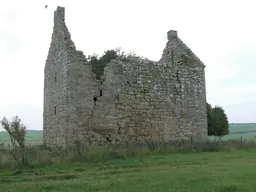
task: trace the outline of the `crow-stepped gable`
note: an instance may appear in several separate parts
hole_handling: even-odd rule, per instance
[[[131,143],[144,142],[148,140],[163,141],[187,139],[205,140],[207,135],[206,91],[204,65],[199,59],[182,41],[178,36],[177,31],[172,30],[167,33],[168,39],[161,59],[157,62],[132,56],[124,57],[119,57],[106,65],[101,81],[96,79],[91,66],[87,61],[83,53],[77,50],[65,23],[65,8],[57,7],[54,16],[54,25],[51,44],[45,66],[44,75],[44,96],[43,131],[44,143],[50,147],[66,147],[79,141],[87,145],[100,145],[108,143]]]

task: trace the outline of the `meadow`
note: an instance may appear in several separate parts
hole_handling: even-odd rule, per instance
[[[39,131],[35,130],[28,130],[25,137],[26,143],[28,145],[37,145],[42,144],[43,140],[43,133],[40,129]],[[0,144],[3,143],[4,143],[4,147],[5,146],[11,145],[10,139],[8,133],[3,131],[1,131],[0,134]]]
[[[45,166],[37,168],[30,168],[19,171],[14,177],[12,170],[8,169],[4,169],[0,171],[0,191],[23,192],[35,191],[40,192],[51,192],[55,191],[68,192],[78,192],[82,191],[99,192],[104,192],[108,191],[115,192],[128,192],[132,191],[149,192],[164,192],[168,191],[183,192],[256,192],[256,174],[256,163],[255,154],[256,150],[241,149],[235,150],[216,152],[186,153],[171,153],[166,155],[154,154],[142,157],[140,159],[133,157],[125,159],[120,159],[97,162],[80,162],[56,165]]]
[[[28,151],[28,155],[30,162],[28,167],[14,169],[8,156],[8,152],[0,148],[0,191],[21,192],[29,191],[48,192],[62,191],[65,192],[78,192],[82,191],[101,192],[105,191],[118,192],[138,191],[143,192],[159,192],[163,191],[192,192],[252,192],[256,191],[256,155],[256,144],[253,138],[256,130],[256,124],[230,124],[230,134],[221,141],[197,144],[190,143],[176,144],[172,146],[163,144],[156,147],[149,146],[137,148],[133,146],[124,148],[106,147],[87,149],[79,151],[74,150],[59,152],[36,147]],[[26,138],[27,141],[42,141],[42,131],[28,131]],[[0,140],[8,140],[8,135],[2,131],[0,134]],[[237,139],[242,136],[248,141],[242,143]]]
[[[39,140],[39,141],[43,139],[43,132],[40,130],[36,131],[38,130],[28,130],[26,134],[26,138],[25,136],[26,141],[35,141]],[[9,140],[9,136],[7,132],[2,132],[4,131],[0,132],[0,141],[7,141]]]
[[[240,139],[242,136],[245,139],[255,139],[256,135],[256,123],[235,123],[233,124],[229,124],[229,128],[230,134],[224,137],[223,139],[227,140],[230,139]]]

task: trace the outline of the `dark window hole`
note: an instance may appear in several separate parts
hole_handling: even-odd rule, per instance
[[[144,90],[143,89],[144,93],[149,93],[149,90],[145,89]]]
[[[100,90],[100,96],[102,96],[102,90]]]
[[[106,136],[106,141],[111,142],[110,135],[110,133],[107,138]]]
[[[57,110],[56,105],[54,108],[54,113],[56,116]]]
[[[131,85],[129,81],[127,81],[127,84],[130,88],[131,86]]]
[[[97,100],[97,97],[93,97],[94,102],[98,101]]]

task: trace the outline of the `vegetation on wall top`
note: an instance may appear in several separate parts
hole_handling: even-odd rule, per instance
[[[131,57],[136,57],[142,59],[147,59],[147,58],[140,56],[137,55],[133,52],[125,53],[123,50],[121,53],[121,48],[115,48],[117,49],[112,49],[106,50],[102,56],[100,56],[94,53],[93,55],[89,55],[87,59],[88,61],[92,66],[92,70],[96,75],[96,79],[100,80],[102,75],[104,74],[104,69],[108,63],[110,63],[112,59],[116,59],[119,57],[124,57],[122,58]]]

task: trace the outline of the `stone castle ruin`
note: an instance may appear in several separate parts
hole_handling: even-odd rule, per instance
[[[161,58],[158,62],[131,56],[125,57],[121,56],[107,64],[101,80],[97,80],[90,64],[86,59],[83,52],[77,50],[65,23],[65,8],[57,7],[54,16],[54,25],[51,44],[45,66],[44,75],[44,97],[43,130],[44,143],[51,147],[66,147],[79,141],[86,145],[102,145],[108,143],[133,143],[144,142],[149,140],[162,141],[188,139],[205,140],[207,135],[206,91],[204,65],[199,59],[182,41],[178,36],[176,31],[171,30],[167,34],[169,38]]]

